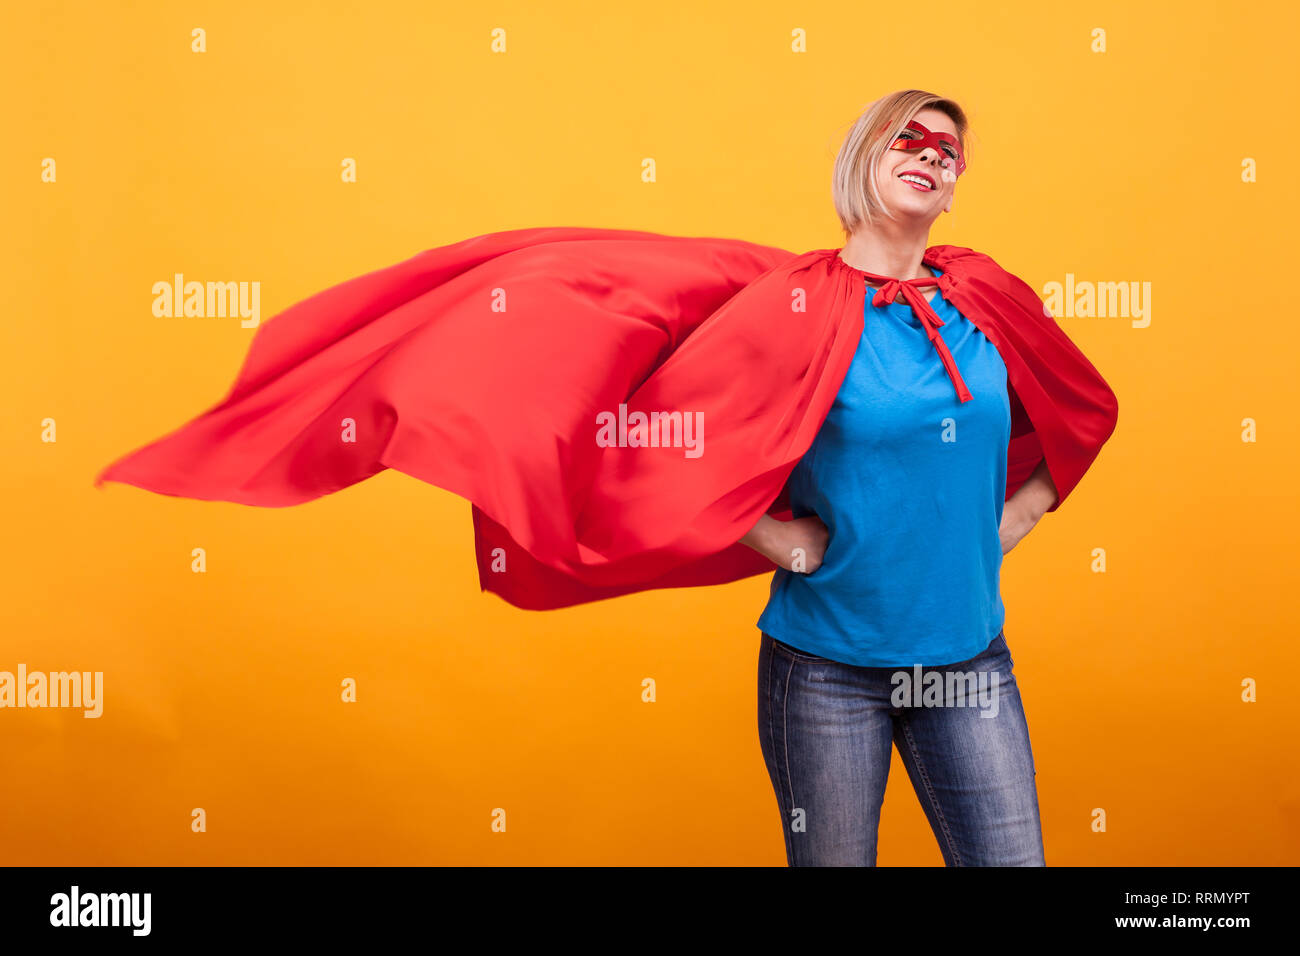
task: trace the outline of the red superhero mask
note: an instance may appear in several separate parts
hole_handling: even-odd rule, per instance
[[[955,164],[955,174],[959,176],[964,172],[966,165],[963,152],[957,138],[948,133],[931,131],[916,120],[911,120],[889,148],[910,151],[919,151],[927,147],[933,148],[942,157],[942,165],[946,168],[952,168]]]

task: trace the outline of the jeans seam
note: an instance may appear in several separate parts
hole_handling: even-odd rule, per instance
[[[925,794],[936,820],[938,821],[942,837],[956,866],[962,866],[960,854],[954,843],[946,818],[942,811],[933,789],[921,755],[904,717],[901,722],[901,728],[924,788]]]
[[[787,672],[782,694],[782,761],[784,765],[789,801],[789,809],[791,813],[796,809],[793,788],[793,776],[789,764],[788,727],[788,718],[789,682],[795,666],[791,664]],[[791,825],[791,821],[787,818],[786,823],[787,828]]]
[[[790,816],[794,809],[793,777],[789,764],[788,729],[786,715],[789,693],[789,677],[793,670],[793,664],[787,661],[790,666],[782,693],[782,729],[780,737],[780,753],[776,753],[775,712],[771,705],[771,689],[773,685],[776,655],[768,655],[768,690],[769,738],[772,743],[773,757],[778,773],[778,780],[788,797],[788,805],[782,811],[784,833],[783,840],[789,849],[788,854],[788,864],[794,864],[792,824]]]

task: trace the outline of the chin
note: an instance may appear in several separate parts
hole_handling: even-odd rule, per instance
[[[929,197],[921,196],[912,201],[906,201],[900,204],[905,209],[918,215],[932,215],[937,216],[942,207],[936,209],[933,202],[930,201]]]

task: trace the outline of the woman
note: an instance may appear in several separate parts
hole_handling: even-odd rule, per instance
[[[1011,420],[1006,367],[994,345],[935,290],[925,297],[942,322],[941,335],[974,400],[961,402],[910,303],[866,304],[863,335],[845,380],[812,446],[790,477],[790,501],[797,518],[783,522],[765,514],[742,540],[780,566],[759,624],[759,731],[762,751],[781,811],[789,864],[875,865],[879,814],[895,744],[949,865],[1044,865],[1030,740],[1002,627],[1006,614],[998,591],[1001,559],[1056,500],[1056,490],[1042,465],[1004,504]],[[848,240],[838,257],[874,290],[884,277],[927,279],[939,274],[923,265],[930,227],[953,204],[968,123],[958,104],[920,91],[906,91],[878,100],[858,118],[835,161],[834,198]],[[914,666],[969,676],[941,699],[924,703],[898,691],[915,679]],[[980,681],[997,694],[994,706],[979,706]]]
[[[582,227],[538,227],[475,236],[327,288],[259,325],[230,393],[200,416],[103,468],[94,483],[122,482],[163,494],[268,507],[306,503],[391,468],[469,499],[481,587],[524,609],[558,608],[648,589],[721,584],[781,567],[764,625],[782,644],[763,638],[769,733],[765,747],[790,824],[791,860],[870,862],[888,745],[879,713],[840,731],[829,721],[837,700],[812,691],[828,681],[874,696],[885,664],[965,661],[980,674],[1010,675],[1004,644],[987,640],[1001,624],[989,530],[1000,515],[1006,548],[1072,492],[1115,427],[1117,404],[1105,381],[1044,311],[1036,292],[984,254],[952,245],[924,249],[925,230],[951,198],[966,125],[955,105],[909,90],[878,103],[849,139],[836,192],[853,234],[847,246],[798,254],[741,240]],[[970,726],[971,711],[909,712],[900,732],[933,790],[936,825],[949,835],[953,862],[1026,861],[1039,856],[1027,808],[1033,781],[1007,767],[1029,754],[1014,702],[976,683],[984,717]],[[846,763],[818,741],[849,733],[884,744],[884,761]],[[945,794],[953,773],[971,761],[995,761],[980,795],[959,804]],[[881,454],[845,455],[845,439],[878,442]],[[933,446],[913,431],[923,412],[931,416]],[[943,549],[908,541],[909,534],[937,535]],[[864,157],[878,156],[875,181],[862,178]],[[936,579],[928,562],[941,560],[950,580]],[[865,397],[873,402],[871,419],[856,413]],[[894,218],[873,218],[887,203]]]

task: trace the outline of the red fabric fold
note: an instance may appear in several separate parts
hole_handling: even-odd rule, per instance
[[[771,563],[738,541],[765,512],[788,519],[787,476],[811,444],[833,401],[862,336],[865,274],[844,264],[834,249],[797,254],[736,239],[680,237],[635,231],[568,227],[517,230],[475,237],[342,283],[293,306],[259,326],[236,382],[224,400],[175,431],[113,463],[96,476],[165,494],[264,506],[288,506],[331,493],[391,467],[471,501],[481,586],[521,608],[555,608],[653,588],[723,583],[773,569]],[[983,255],[961,247],[935,246],[922,260],[944,271],[936,281],[950,301],[989,337],[1007,364],[1013,411],[1007,497],[1044,458],[1063,502],[1116,426],[1117,400],[1102,378],[1047,314],[1034,291]],[[899,285],[916,310],[944,359],[936,318],[913,283]],[[702,427],[692,456],[686,418]],[[945,362],[960,396],[964,386],[949,354]],[[616,444],[599,424],[620,419]]]

